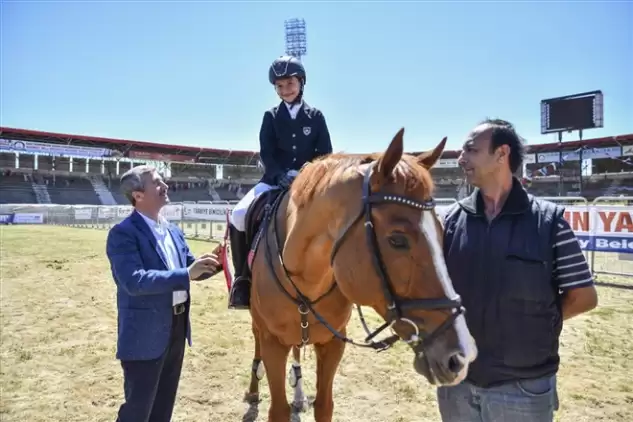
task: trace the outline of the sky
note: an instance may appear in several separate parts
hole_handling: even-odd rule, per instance
[[[1,126],[224,149],[259,150],[259,127],[265,111],[280,102],[267,78],[268,66],[284,52],[284,19],[299,17],[306,20],[308,52],[303,60],[307,70],[306,102],[320,109],[326,117],[335,151],[360,152],[383,151],[400,127],[405,127],[405,151],[431,149],[446,135],[449,149],[460,149],[467,132],[488,116],[510,120],[530,144],[556,141],[556,135],[540,136],[540,100],[595,90],[604,91],[604,129],[585,130],[584,139],[633,133],[633,2],[266,2],[108,1],[54,2],[2,1],[0,28],[0,120]],[[578,140],[578,133],[565,134],[563,140]]]

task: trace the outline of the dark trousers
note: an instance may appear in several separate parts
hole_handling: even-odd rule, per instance
[[[177,392],[184,356],[187,319],[188,311],[175,316],[174,314],[170,341],[163,355],[158,359],[143,361],[121,361],[124,377],[124,386],[125,402],[120,406],[117,422],[170,422]]]

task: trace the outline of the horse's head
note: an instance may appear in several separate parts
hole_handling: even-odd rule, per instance
[[[476,358],[477,350],[466,324],[460,298],[454,290],[443,256],[442,241],[442,226],[434,209],[433,184],[429,170],[441,155],[446,142],[446,137],[433,150],[414,156],[403,154],[403,129],[397,133],[384,153],[362,158],[356,156],[356,162],[338,173],[337,181],[329,183],[328,195],[333,203],[339,204],[330,226],[331,236],[334,240],[331,259],[336,279],[341,291],[352,302],[375,309],[402,340],[408,343],[415,353],[414,368],[433,384],[452,385],[464,379],[470,363]]]

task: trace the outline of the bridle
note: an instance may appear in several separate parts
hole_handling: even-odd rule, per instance
[[[278,257],[287,278],[293,287],[297,296],[293,297],[283,286],[274,270],[270,248],[266,247],[268,265],[279,287],[290,299],[298,305],[301,316],[302,343],[299,347],[306,345],[309,341],[307,316],[309,312],[336,337],[344,342],[381,351],[388,349],[400,339],[418,350],[425,350],[437,336],[450,327],[459,315],[465,312],[459,295],[453,298],[411,299],[400,297],[395,294],[392,283],[385,268],[376,235],[371,213],[373,206],[384,204],[395,204],[414,208],[423,212],[435,210],[435,203],[433,199],[423,202],[402,196],[377,192],[372,194],[370,179],[375,163],[366,169],[363,180],[362,195],[363,205],[358,215],[348,225],[339,238],[335,240],[331,255],[331,263],[333,267],[338,251],[351,230],[364,216],[364,223],[367,245],[372,257],[373,265],[381,280],[383,294],[388,304],[385,323],[372,332],[368,328],[360,307],[357,305],[359,316],[367,335],[363,343],[356,342],[343,335],[326,322],[313,306],[335,289],[336,282],[320,297],[312,301],[303,295],[292,280],[283,262],[282,255],[282,248],[277,229],[276,210],[287,192],[279,196],[270,209],[273,226],[278,247]],[[422,310],[452,310],[451,315],[439,326],[431,332],[421,334],[419,328],[412,319],[404,316],[404,311],[413,309]],[[399,321],[411,325],[415,332],[407,339],[401,339],[396,333],[380,341],[374,341],[375,337],[387,328],[391,328]]]

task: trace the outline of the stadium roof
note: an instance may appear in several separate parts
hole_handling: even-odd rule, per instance
[[[154,142],[140,141],[125,139],[109,138],[81,135],[77,135],[7,127],[0,127],[0,136],[4,139],[43,142],[75,146],[99,147],[118,150],[122,155],[139,159],[146,158],[167,161],[186,161],[209,162],[232,164],[254,164],[260,155],[252,151],[232,150],[163,144]],[[138,152],[141,154],[128,154],[131,152]]]
[[[607,137],[588,139],[580,141],[563,141],[562,145],[564,149],[576,149],[582,147],[601,147],[621,145],[626,145],[633,142],[633,134],[627,134],[625,135],[611,136]],[[528,146],[528,152],[533,153],[544,152],[553,150],[558,151],[559,142],[557,142],[543,144],[531,145]]]
[[[27,141],[46,142],[56,144],[108,148],[117,150],[125,156],[138,159],[150,159],[162,161],[176,161],[240,165],[255,164],[259,158],[259,153],[254,151],[232,150],[163,144],[151,142],[58,133],[7,127],[0,127],[0,136],[6,139]],[[587,147],[609,146],[633,143],[633,134],[629,134],[577,141],[563,141],[563,149]],[[558,151],[559,146],[558,142],[544,144],[532,145],[527,146],[528,153],[535,153],[549,151]],[[443,153],[442,158],[458,158],[460,151],[448,150]]]
[[[628,134],[624,135],[612,136],[607,137],[588,139],[580,141],[563,141],[562,146],[564,150],[577,149],[581,147],[589,147],[593,148],[598,147],[604,147],[620,145],[627,145],[633,143],[633,134]],[[559,148],[559,142],[551,142],[553,143],[535,144],[528,144],[526,153],[557,152]],[[444,151],[442,158],[457,158],[461,151],[452,151]],[[418,154],[421,152],[416,152],[414,154]]]

